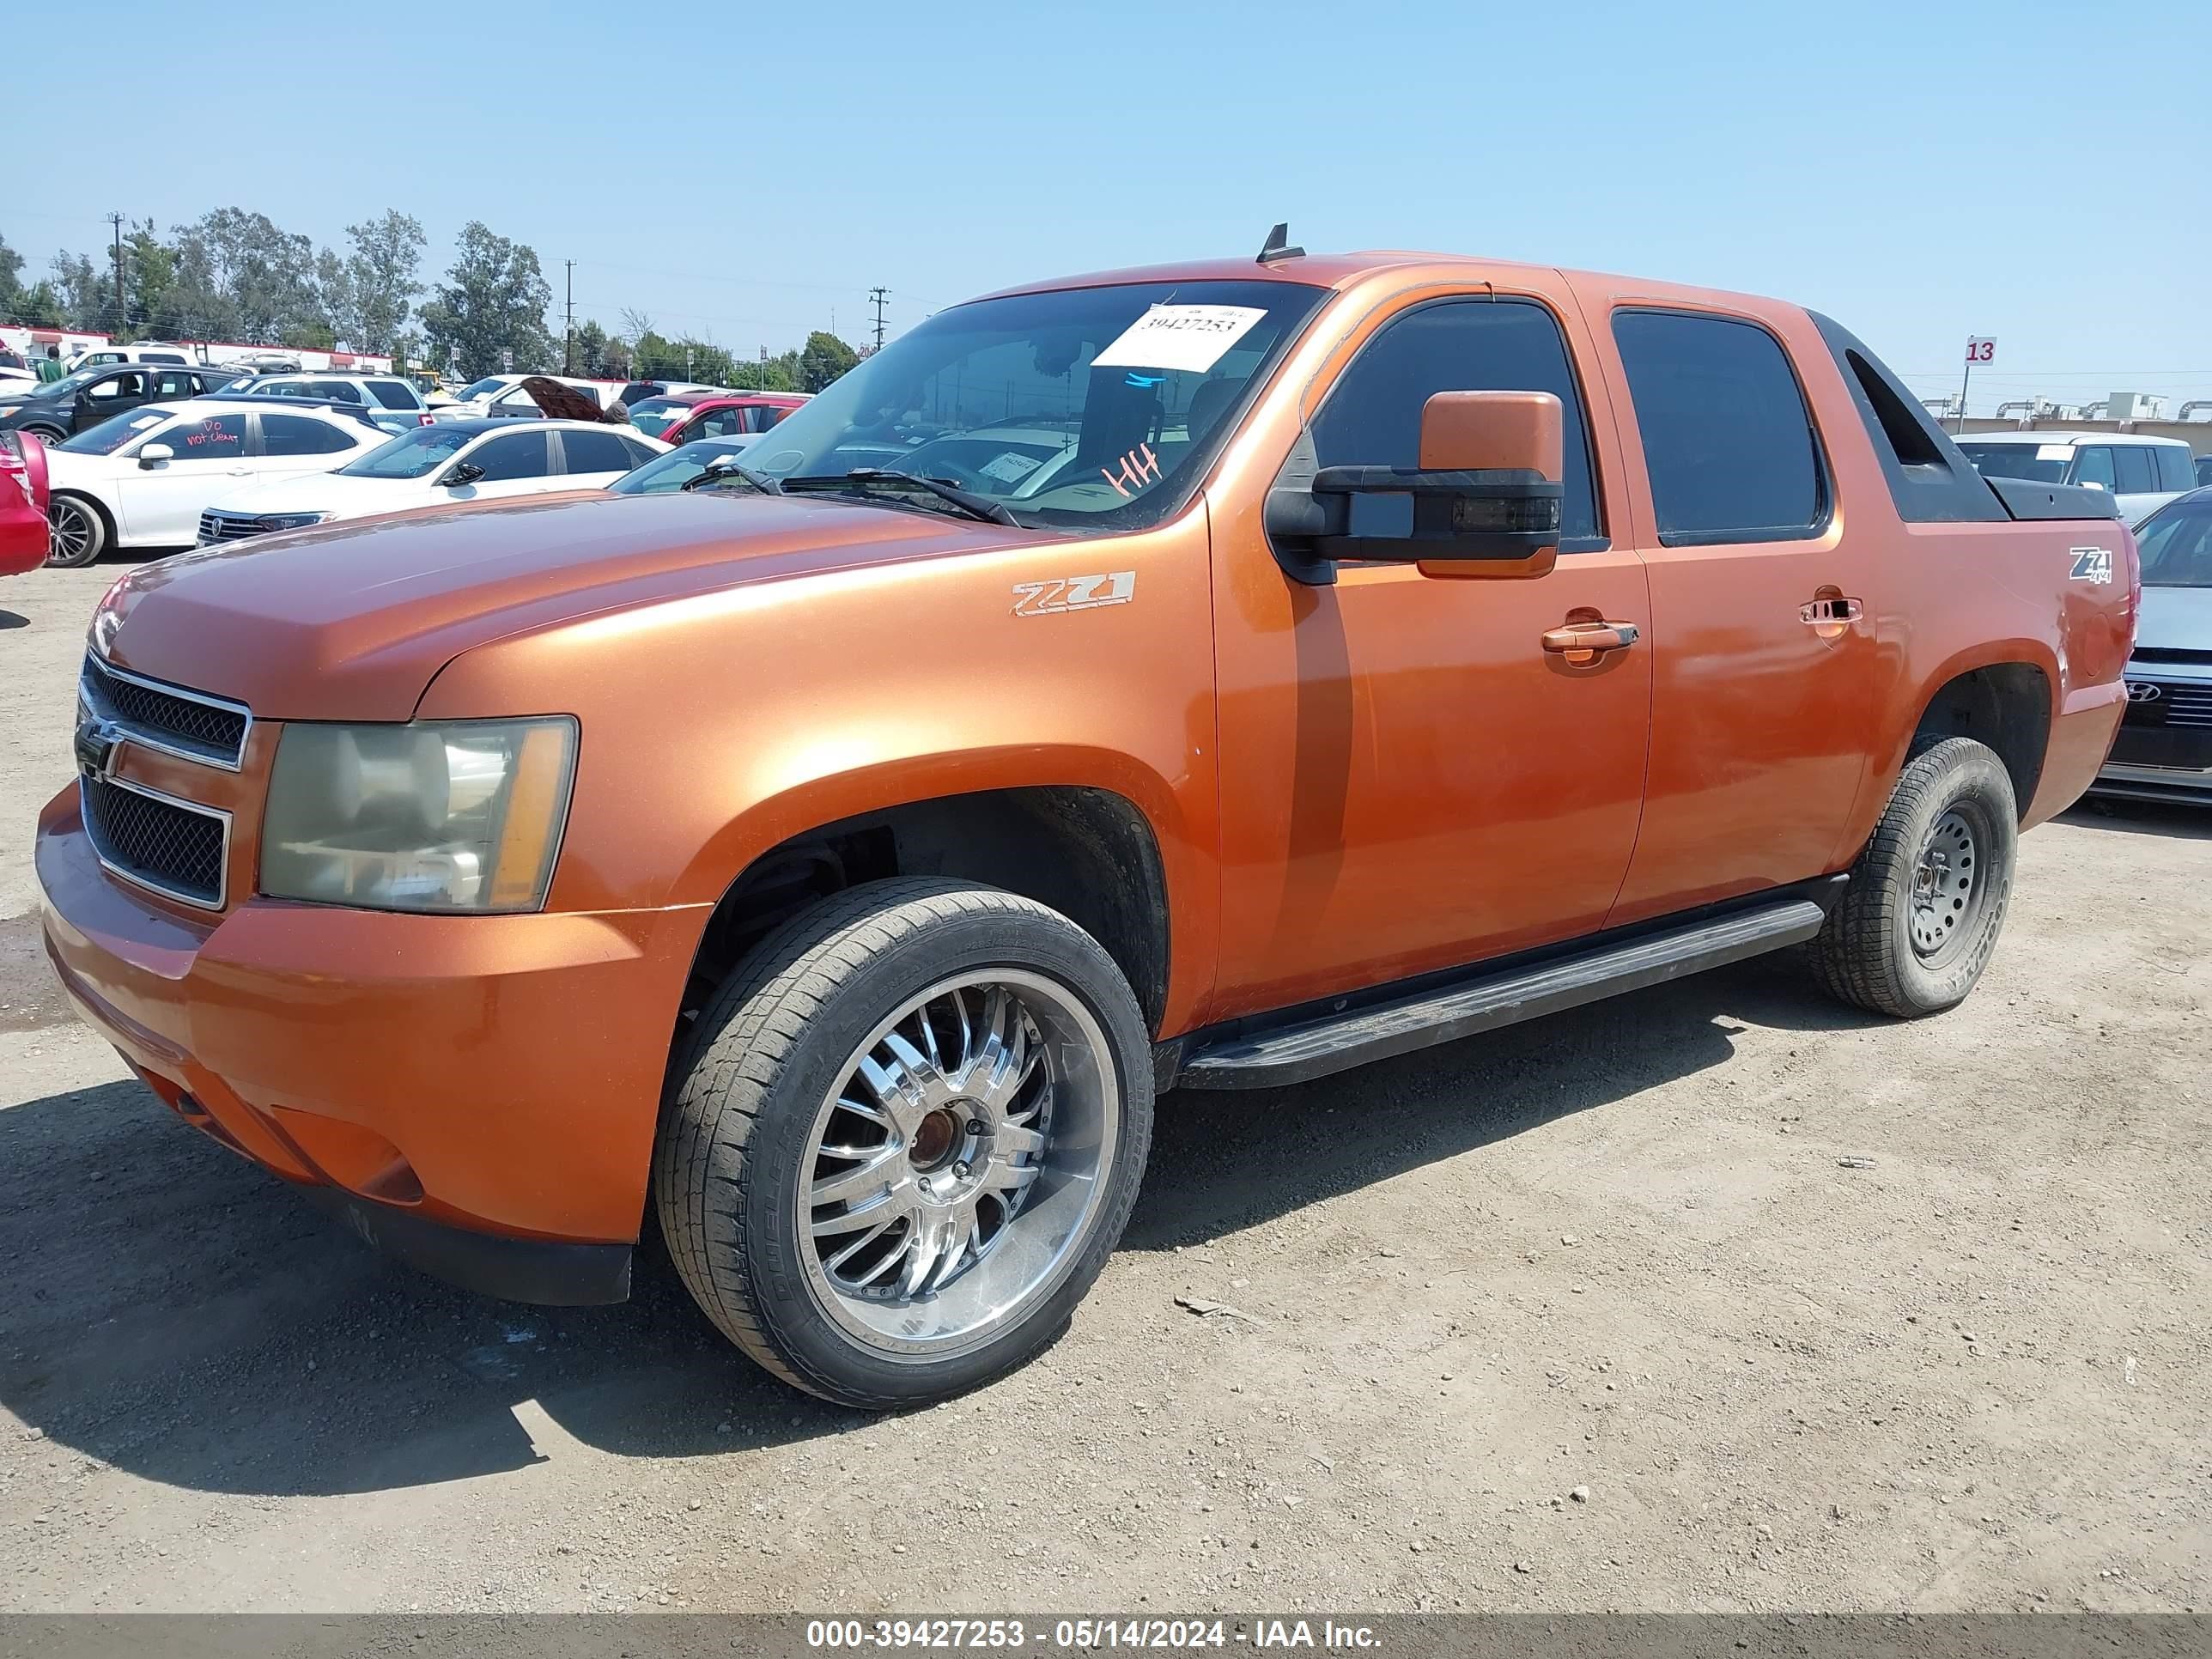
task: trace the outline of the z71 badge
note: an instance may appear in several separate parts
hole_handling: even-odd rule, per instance
[[[1013,585],[1015,616],[1027,616],[1083,610],[1127,603],[1133,600],[1135,571],[1125,571]]]
[[[2112,580],[2112,553],[2109,549],[2088,547],[2069,550],[2073,561],[2070,579],[2098,585],[2108,585]]]

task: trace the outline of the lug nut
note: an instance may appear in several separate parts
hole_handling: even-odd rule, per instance
[[[963,1178],[968,1177],[972,1172],[971,1165],[965,1162],[961,1162],[955,1164],[954,1172],[956,1176]]]
[[[988,1133],[988,1126],[980,1119],[969,1121],[966,1126],[966,1132],[970,1137],[981,1138]]]

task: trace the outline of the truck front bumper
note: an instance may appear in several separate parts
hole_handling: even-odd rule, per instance
[[[428,917],[252,899],[218,916],[200,916],[130,887],[102,868],[85,834],[74,787],[52,800],[40,817],[35,853],[47,952],[74,1006],[180,1118],[319,1198],[368,1241],[425,1270],[485,1292],[549,1304],[617,1301],[627,1293],[630,1250],[639,1235],[658,1106],[681,992],[704,910]]]

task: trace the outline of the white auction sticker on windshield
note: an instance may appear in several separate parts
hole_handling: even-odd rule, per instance
[[[1130,367],[1205,374],[1267,313],[1263,308],[1217,305],[1155,305],[1094,358],[1092,367]]]

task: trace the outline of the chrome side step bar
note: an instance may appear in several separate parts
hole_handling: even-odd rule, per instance
[[[1278,1086],[1304,1082],[1368,1062],[1431,1046],[1684,976],[1809,939],[1820,931],[1826,914],[1820,905],[1801,896],[1675,927],[1529,967],[1509,969],[1395,1000],[1208,1042],[1202,1036],[1182,1057],[1176,1081],[1183,1087],[1215,1090]]]

